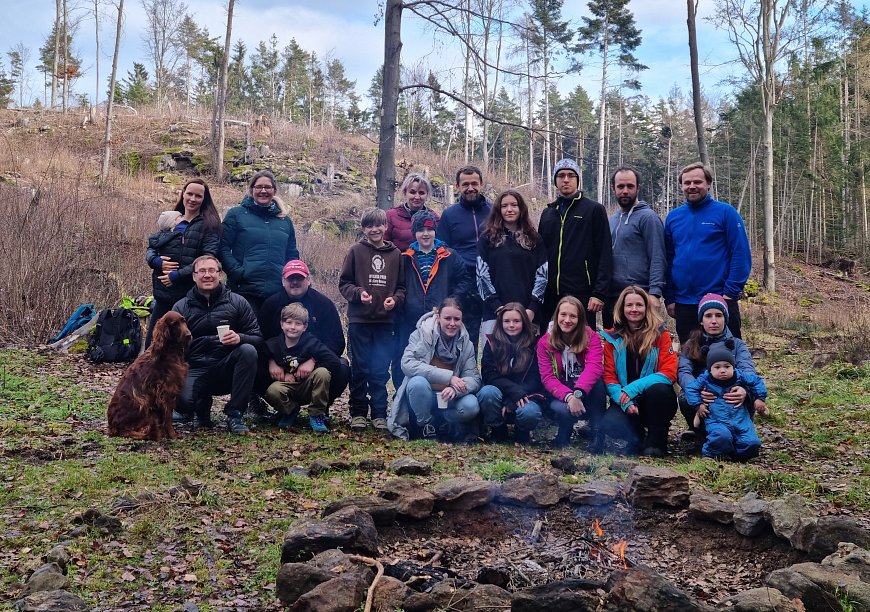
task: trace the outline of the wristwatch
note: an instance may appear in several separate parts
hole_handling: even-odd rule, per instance
[[[582,401],[584,398],[584,394],[582,390],[578,389],[577,389],[573,391],[573,396]]]

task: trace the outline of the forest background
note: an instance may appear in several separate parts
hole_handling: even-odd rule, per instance
[[[818,0],[784,3],[729,1],[671,3],[595,0],[565,9],[562,0],[468,0],[449,4],[426,0],[400,4],[404,28],[395,140],[398,147],[425,148],[444,160],[471,160],[500,175],[500,186],[522,186],[533,196],[551,197],[550,167],[561,156],[576,157],[584,170],[580,187],[608,205],[607,169],[629,162],[641,171],[641,195],[664,215],[682,201],[675,177],[676,168],[699,157],[698,125],[716,178],[716,196],[735,205],[744,217],[752,240],[763,235],[771,263],[775,254],[795,253],[807,260],[826,260],[831,252],[866,261],[870,236],[866,187],[867,126],[868,16],[864,3]],[[119,66],[113,101],[135,108],[154,107],[164,115],[213,108],[220,99],[221,66],[227,58],[225,117],[248,120],[254,117],[281,119],[312,128],[326,126],[384,142],[381,123],[384,69],[354,80],[333,48],[306,49],[292,38],[285,44],[268,30],[282,30],[285,24],[257,22],[258,3],[239,5],[234,28],[246,36],[222,40],[228,32],[208,30],[182,0],[138,0],[130,27],[121,29],[117,44],[127,58],[139,52],[125,72]],[[103,105],[119,6],[104,0],[56,0],[53,24],[38,49],[12,37],[0,73],[0,105],[67,110]],[[635,6],[647,20],[654,5],[682,28],[681,57],[663,56],[658,47],[674,50],[674,32],[653,29],[651,41],[634,15]],[[699,87],[682,89],[690,74],[685,17],[696,11],[701,69]],[[353,14],[369,13],[378,27],[389,19],[391,1],[351,8]],[[213,3],[208,20],[218,13],[226,23],[228,4]],[[325,3],[323,10],[341,12],[343,3]],[[343,37],[339,20],[330,42]],[[365,40],[360,55],[373,54]]]

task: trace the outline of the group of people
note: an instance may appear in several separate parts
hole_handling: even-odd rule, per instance
[[[293,226],[270,172],[254,174],[247,197],[219,223],[207,186],[196,178],[184,186],[175,213],[161,214],[161,230],[149,241],[148,262],[154,269],[155,317],[171,308],[186,316],[193,338],[189,356],[190,369],[176,417],[209,426],[212,395],[231,392],[226,408],[230,431],[246,433],[243,414],[254,392],[282,413],[280,426],[288,426],[305,405],[313,431],[328,432],[328,406],[350,383],[350,429],[388,431],[397,437],[460,441],[491,440],[525,442],[546,415],[559,426],[553,445],[568,445],[578,420],[589,421],[592,453],[605,450],[608,436],[626,441],[628,452],[664,456],[669,426],[679,407],[704,456],[750,459],[760,446],[751,418],[765,411],[766,391],[740,335],[739,297],[750,272],[751,258],[745,230],[736,209],[711,197],[712,173],[702,164],[690,164],[678,176],[687,202],[670,213],[665,222],[639,197],[640,176],[627,165],[614,170],[610,183],[620,209],[608,219],[605,208],[579,191],[580,169],[574,160],[563,159],[553,168],[558,197],[545,208],[536,229],[523,194],[510,189],[487,201],[481,169],[469,165],[456,171],[457,200],[439,215],[426,205],[433,188],[424,175],[409,173],[400,189],[404,201],[391,210],[365,209],[360,220],[363,237],[346,253],[338,289],[347,302],[347,350],[336,306],[310,286],[310,272],[297,251]],[[678,355],[662,319],[662,301],[675,321],[682,349]],[[596,331],[596,313],[602,312],[603,331]],[[391,407],[387,386],[391,377],[395,388]]]

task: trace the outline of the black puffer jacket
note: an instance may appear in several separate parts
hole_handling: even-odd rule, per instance
[[[221,284],[212,296],[203,296],[195,287],[188,292],[187,296],[176,303],[172,309],[184,316],[193,338],[187,356],[187,360],[191,367],[206,368],[215,365],[230,353],[235,347],[222,345],[217,336],[217,325],[229,325],[231,330],[239,334],[242,343],[257,345],[263,343],[256,317],[247,300],[231,291]]]
[[[184,234],[172,233],[173,238],[160,247],[151,241],[170,232],[156,232],[149,237],[149,244],[146,254],[146,262],[154,271],[152,277],[153,293],[156,300],[172,304],[184,297],[194,285],[192,278],[193,270],[193,262],[197,257],[208,254],[217,256],[220,244],[220,233],[206,231],[204,220],[201,215],[197,215],[189,224]],[[179,269],[170,274],[173,285],[167,288],[158,278],[162,273],[162,263],[156,258],[163,255],[171,257],[173,261],[179,262]]]

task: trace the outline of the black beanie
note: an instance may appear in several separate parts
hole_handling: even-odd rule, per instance
[[[706,354],[706,367],[709,370],[715,362],[725,361],[734,366],[734,351],[735,345],[734,340],[730,338],[722,342],[716,343],[709,347],[704,347],[701,352]]]

